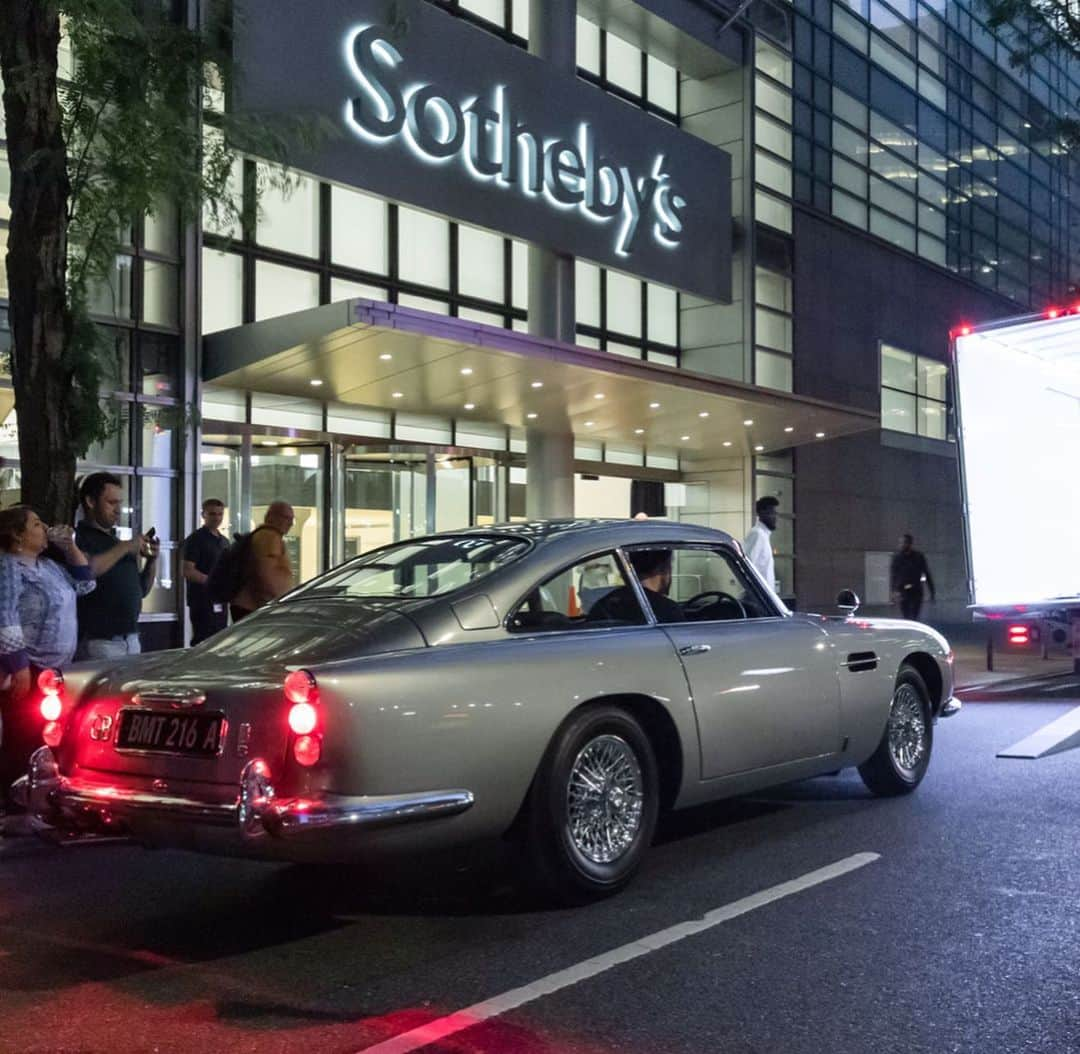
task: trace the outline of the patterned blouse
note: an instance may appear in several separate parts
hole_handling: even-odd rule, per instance
[[[90,593],[96,585],[88,566],[66,566],[42,556],[32,565],[9,553],[0,552],[0,671],[12,674],[32,664],[39,667],[64,667],[73,659],[77,642],[76,597]]]

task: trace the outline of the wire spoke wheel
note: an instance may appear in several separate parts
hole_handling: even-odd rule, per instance
[[[894,695],[888,722],[888,745],[890,753],[897,767],[905,773],[914,773],[927,755],[928,741],[923,704],[918,690],[911,684],[905,682],[898,686]]]
[[[618,735],[604,734],[589,740],[578,753],[570,769],[566,792],[566,821],[571,843],[584,858],[596,864],[608,864],[618,860],[631,849],[642,826],[645,788],[641,765],[632,747]]]

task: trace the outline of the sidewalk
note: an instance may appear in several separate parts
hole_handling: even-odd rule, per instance
[[[1038,652],[1011,652],[1000,649],[994,651],[994,671],[988,671],[986,667],[986,643],[960,642],[953,644],[955,659],[955,678],[957,690],[961,690],[1013,681],[1024,681],[1065,676],[1073,674],[1073,662],[1071,656],[1059,649],[1051,653],[1050,658],[1044,660]]]

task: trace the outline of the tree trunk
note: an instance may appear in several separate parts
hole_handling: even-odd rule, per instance
[[[11,173],[11,212],[7,264],[10,293],[9,315],[13,338],[12,375],[19,430],[22,499],[50,523],[70,523],[73,508],[76,459],[69,428],[69,398],[73,374],[63,360],[72,327],[66,292],[67,213],[70,188],[57,82],[60,25],[58,12],[52,0],[0,0],[0,71],[3,77],[7,143]]]

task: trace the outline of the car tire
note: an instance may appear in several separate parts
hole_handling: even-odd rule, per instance
[[[531,788],[526,818],[525,847],[528,880],[546,898],[565,903],[577,903],[613,894],[629,884],[652,840],[658,815],[659,791],[658,769],[652,744],[636,718],[614,706],[597,705],[583,708],[572,715],[554,737],[545,754]],[[605,780],[602,787],[595,786],[599,776]]]
[[[914,668],[905,664],[900,667],[890,707],[889,716],[880,742],[871,757],[857,769],[866,786],[877,796],[895,796],[910,793],[920,784],[929,766],[933,742],[933,726],[929,693],[922,677]]]

